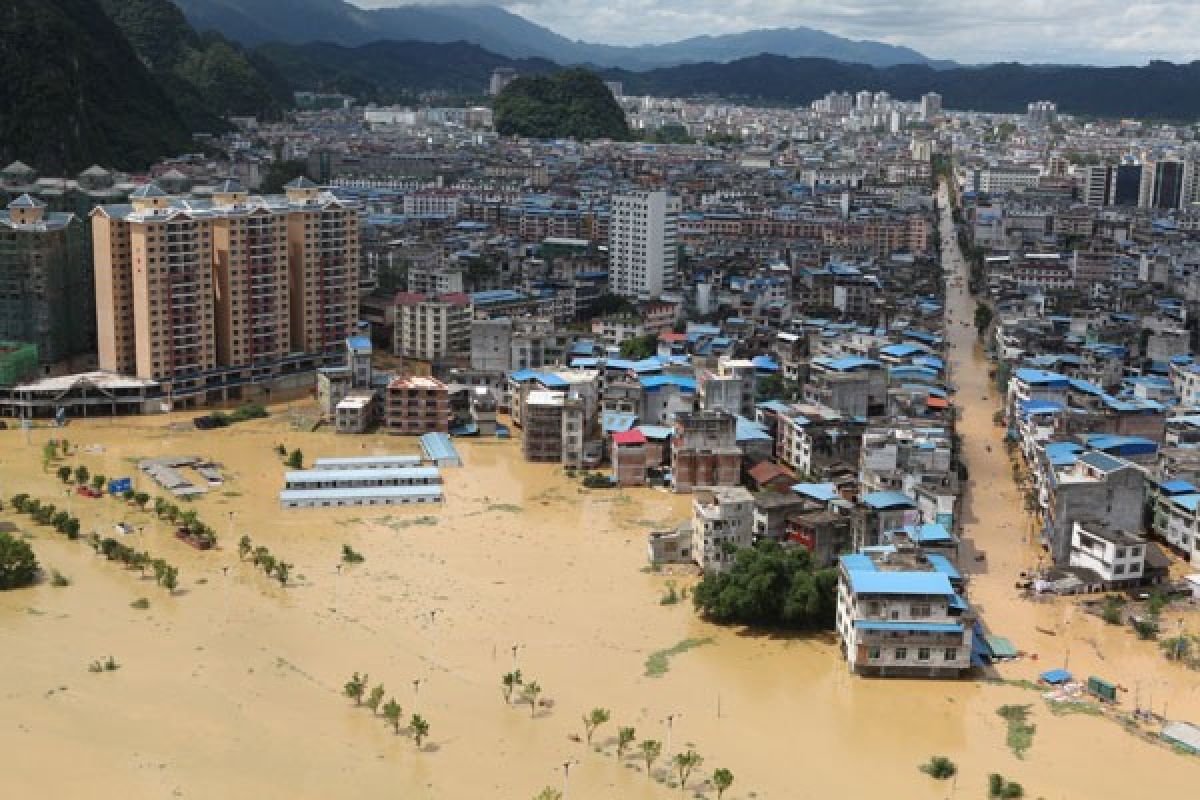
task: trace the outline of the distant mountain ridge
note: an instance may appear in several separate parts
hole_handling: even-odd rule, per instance
[[[819,57],[878,66],[913,63],[941,67],[953,66],[953,62],[935,61],[910,48],[870,41],[857,41],[802,27],[755,30],[734,34],[694,37],[676,42],[655,45],[617,46],[572,40],[494,5],[412,5],[365,10],[342,0],[174,0],[197,30],[211,29],[248,46],[274,42],[297,44],[320,41],[351,47],[386,40],[444,43],[465,41],[510,58],[545,58],[565,65],[586,64],[604,67],[640,70],[703,61],[723,62],[764,53],[795,57]]]
[[[805,105],[831,91],[883,90],[900,99],[916,100],[925,92],[939,92],[946,108],[998,112],[1023,112],[1028,102],[1041,99],[1056,100],[1064,112],[1093,116],[1193,120],[1200,116],[1200,62],[1182,65],[1156,61],[1144,67],[1055,67],[1012,64],[936,69],[923,65],[903,65],[881,68],[822,59],[760,55],[727,63],[708,62],[642,71],[599,69],[603,78],[622,82],[626,93],[684,97],[715,96],[754,105]],[[380,41],[358,48],[325,43],[264,45],[254,55],[273,64],[275,73],[288,76],[295,89],[326,88],[351,92],[362,99],[385,103],[404,101],[415,91],[442,89],[469,95],[482,95],[493,68],[510,67],[524,75],[551,73],[562,67],[546,59],[510,59],[466,42],[448,43]]]

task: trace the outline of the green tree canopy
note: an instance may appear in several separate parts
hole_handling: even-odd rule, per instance
[[[572,138],[580,140],[602,139],[627,140],[631,138],[624,112],[600,77],[587,69],[572,68],[549,75],[522,76],[511,83],[496,97],[494,104],[494,120],[496,129],[500,134],[540,138]]]
[[[833,569],[815,569],[810,552],[800,547],[785,547],[773,541],[764,541],[754,547],[739,549],[733,567],[726,573],[707,573],[694,590],[693,596],[696,609],[713,622],[806,629],[831,627],[834,619],[837,572]]]
[[[19,588],[32,584],[37,576],[39,568],[33,550],[27,542],[7,532],[0,532],[0,590]]]

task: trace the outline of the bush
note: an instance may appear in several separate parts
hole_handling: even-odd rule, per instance
[[[1157,637],[1159,630],[1159,625],[1156,619],[1149,617],[1143,617],[1134,620],[1133,626],[1139,638],[1145,640],[1152,640]]]
[[[70,579],[57,570],[53,570],[52,574],[51,583],[52,587],[61,588],[70,586],[71,582]]]
[[[361,563],[365,560],[361,553],[357,552],[349,545],[343,543],[342,550],[342,561],[348,564]]]
[[[36,580],[39,570],[35,555],[29,544],[22,539],[17,538],[6,532],[0,532],[0,590],[19,588],[30,585]]]
[[[950,778],[956,774],[957,768],[953,761],[946,757],[942,756],[932,756],[928,763],[921,765],[919,769],[923,772],[932,777],[939,780],[945,780]]]

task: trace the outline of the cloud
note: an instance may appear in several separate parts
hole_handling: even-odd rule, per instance
[[[950,58],[966,63],[1005,61],[1111,64],[1144,63],[1151,59],[1190,61],[1200,57],[1200,1],[1184,0],[458,0],[461,4],[482,3],[500,6],[570,38],[614,44],[636,44],[671,41],[702,34],[719,34],[774,27],[809,27],[856,39],[870,39],[912,47],[931,57]],[[399,0],[353,0],[358,6],[373,7],[403,5]]]

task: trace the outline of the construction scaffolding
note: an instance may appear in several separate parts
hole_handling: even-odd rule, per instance
[[[6,341],[0,341],[0,386],[12,386],[27,381],[36,376],[38,369],[38,349],[34,344]]]

